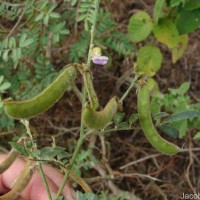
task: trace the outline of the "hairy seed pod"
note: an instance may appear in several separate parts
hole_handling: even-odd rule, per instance
[[[71,171],[69,176],[70,176],[71,179],[81,186],[85,193],[88,192],[92,192],[92,190],[88,184],[83,180],[85,179],[83,179],[75,174],[75,173]]]
[[[99,105],[99,103],[93,83],[92,78],[91,72],[88,70],[86,71],[84,71],[83,74],[83,78],[84,82],[88,95],[89,100],[90,102],[91,108],[95,110],[98,109]]]
[[[11,151],[8,155],[3,161],[4,162],[0,163],[0,174],[1,174],[9,168],[19,155],[20,153],[18,151],[12,150]]]
[[[77,75],[77,71],[75,67],[73,66],[68,66],[70,67],[65,68],[61,74],[56,78],[54,82],[52,82],[49,86],[36,96],[31,99],[22,101],[4,101],[4,108],[7,115],[13,118],[20,119],[25,119],[33,117],[47,110],[55,104],[63,95],[66,90],[67,86],[73,82]]]
[[[71,179],[79,185],[80,185],[82,189],[83,189],[85,193],[88,192],[92,192],[92,190],[88,184],[84,181],[84,179],[77,175],[71,170],[69,174],[70,179]],[[61,166],[61,168],[62,172],[67,173],[67,169]]]
[[[0,200],[14,200],[18,198],[29,182],[32,176],[33,172],[33,165],[32,167],[33,162],[30,160],[28,160],[24,167],[17,178],[14,181],[13,185],[12,190],[2,196],[0,196]]]
[[[117,111],[118,105],[118,101],[116,97],[114,97],[110,99],[110,100],[107,104],[102,111],[95,111],[88,103],[85,107],[83,113],[83,117],[85,126],[91,129],[98,130],[105,128],[108,123],[112,120]]]
[[[172,143],[169,142],[160,136],[155,128],[153,124],[152,119],[150,112],[150,98],[148,86],[146,84],[142,84],[144,85],[141,85],[138,91],[137,102],[139,119],[141,127],[146,137],[153,147],[155,148],[162,153],[169,155],[172,155],[178,153],[180,150],[180,148]]]

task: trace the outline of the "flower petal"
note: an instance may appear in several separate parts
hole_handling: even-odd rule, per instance
[[[107,63],[109,59],[108,57],[104,56],[93,56],[92,59],[93,63],[96,64],[103,65],[107,64]]]

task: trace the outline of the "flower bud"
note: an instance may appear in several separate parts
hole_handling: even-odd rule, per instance
[[[96,56],[101,56],[102,55],[101,48],[97,47],[93,47],[91,53],[91,57]]]

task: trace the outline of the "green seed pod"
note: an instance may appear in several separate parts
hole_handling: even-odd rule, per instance
[[[152,146],[162,153],[169,155],[172,155],[178,153],[180,150],[180,148],[172,143],[169,142],[160,136],[156,130],[153,124],[150,112],[150,108],[149,91],[148,87],[145,83],[144,85],[140,86],[138,93],[138,97],[137,102],[138,100],[138,113],[141,127],[145,135]]]
[[[98,109],[99,105],[98,96],[97,98],[96,92],[94,88],[94,85],[93,84],[91,72],[87,70],[88,71],[84,71],[83,74],[83,78],[84,82],[88,95],[89,100],[90,102],[91,108],[95,110]]]
[[[19,155],[20,153],[18,151],[12,150],[11,151],[8,155],[3,161],[4,162],[0,163],[0,174],[1,174],[9,168]]]
[[[33,172],[33,162],[30,160],[29,159],[17,178],[14,180],[12,190],[2,196],[0,196],[0,200],[14,200],[18,198],[29,182],[32,176]]]
[[[114,97],[110,99],[110,100],[107,104],[102,111],[95,111],[91,106],[87,104],[84,109],[83,114],[83,118],[85,126],[91,129],[98,130],[105,128],[108,123],[112,120],[117,111],[118,105],[117,99],[118,98]]]
[[[63,95],[66,90],[67,86],[73,82],[77,75],[77,71],[75,67],[74,66],[70,66],[63,70],[63,72],[55,79],[56,80],[52,83],[45,89],[39,94],[33,98],[29,100],[19,101],[4,101],[4,108],[7,115],[13,118],[20,119],[25,119],[33,117],[47,110],[55,104]]]

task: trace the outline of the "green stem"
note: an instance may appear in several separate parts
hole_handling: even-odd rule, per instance
[[[133,79],[131,84],[127,90],[121,98],[120,101],[123,101],[128,95],[132,89],[136,84],[138,77],[138,75],[135,75],[134,79]]]
[[[52,199],[51,195],[50,190],[47,183],[44,172],[43,171],[42,166],[40,162],[36,162],[38,163],[38,168],[42,179],[46,189],[48,196],[49,200],[53,200]],[[34,150],[37,150],[37,145],[34,141],[33,138],[29,125],[29,121],[27,120],[21,120],[21,123],[23,123],[26,129],[27,133],[29,136],[31,140],[32,144],[34,148]]]
[[[96,25],[98,12],[99,8],[100,0],[95,0],[95,11],[93,24],[91,28],[91,34],[90,43],[88,55],[87,64],[88,69],[90,68],[91,62],[91,51],[94,44],[93,45],[95,29]]]
[[[62,192],[67,180],[68,180],[70,172],[74,164],[78,154],[79,154],[81,148],[85,137],[85,129],[83,121],[83,115],[81,115],[80,135],[80,136],[75,149],[74,151],[68,167],[68,169],[65,174],[62,182],[56,195],[55,200],[57,200],[61,193]],[[94,35],[96,24],[99,7],[100,0],[95,0],[95,12],[93,24],[91,30],[91,34],[89,50],[88,54],[87,63],[87,67],[89,70],[91,63],[91,51],[93,44],[94,39]],[[83,112],[84,106],[86,102],[87,98],[87,94],[84,86],[83,84],[82,91],[83,96],[82,105],[82,114]]]
[[[52,200],[52,198],[49,187],[48,186],[47,180],[46,180],[44,172],[42,168],[42,166],[40,162],[37,162],[38,166],[38,169],[39,171],[44,184],[48,195],[48,199],[51,200]]]

